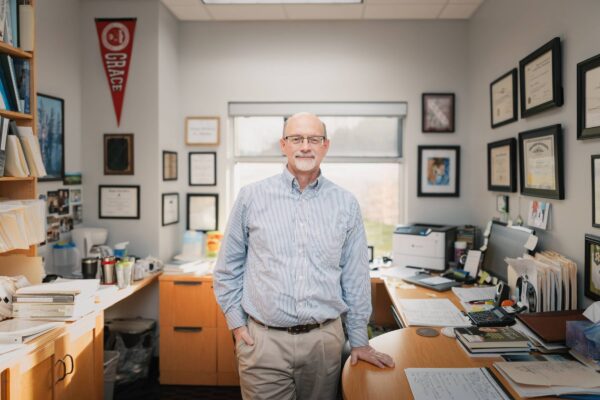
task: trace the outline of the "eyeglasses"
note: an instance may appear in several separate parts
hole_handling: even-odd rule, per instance
[[[295,145],[299,145],[304,143],[304,140],[306,140],[308,144],[315,145],[322,145],[325,139],[326,139],[325,136],[309,136],[293,135],[289,135],[291,136],[286,136],[284,139],[291,143]]]

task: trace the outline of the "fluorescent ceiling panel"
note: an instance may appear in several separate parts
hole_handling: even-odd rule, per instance
[[[203,3],[212,5],[217,4],[358,4],[362,3],[362,0],[202,0]]]

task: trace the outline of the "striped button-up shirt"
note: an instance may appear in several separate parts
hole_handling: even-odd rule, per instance
[[[231,213],[214,273],[214,288],[217,299],[225,315],[230,330],[245,325],[249,315],[270,326],[287,327],[321,322],[336,318],[345,313],[345,322],[351,347],[368,345],[367,325],[371,312],[370,285],[366,236],[358,202],[353,195],[321,175],[301,192],[296,178],[285,168],[283,173],[242,188]]]

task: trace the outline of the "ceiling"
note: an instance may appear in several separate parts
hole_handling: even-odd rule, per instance
[[[204,5],[201,0],[161,0],[180,21],[247,21],[270,20],[274,21],[291,20],[373,20],[390,19],[394,20],[411,19],[437,20],[460,19],[469,19],[484,0],[363,0],[363,4],[312,4],[308,5],[290,4],[283,5],[271,4],[243,5]]]

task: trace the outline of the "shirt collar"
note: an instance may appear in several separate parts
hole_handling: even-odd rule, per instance
[[[282,174],[282,178],[287,187],[294,189],[299,190],[299,186],[298,181],[294,175],[288,169],[286,163]],[[307,186],[308,189],[313,189],[317,192],[322,187],[325,180],[322,174],[321,170],[319,170],[319,173],[316,179]]]

